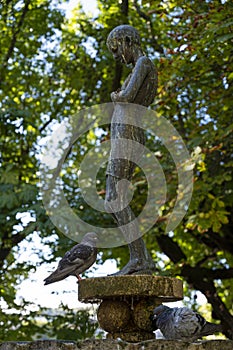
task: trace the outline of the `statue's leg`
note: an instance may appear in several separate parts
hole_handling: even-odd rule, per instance
[[[113,275],[138,274],[151,274],[155,270],[155,266],[153,261],[149,253],[141,236],[137,219],[135,217],[130,207],[127,203],[127,199],[128,181],[123,180],[119,180],[119,179],[108,174],[107,178],[106,191],[106,197],[105,202],[106,208],[112,215],[116,221],[125,239],[128,243],[130,255],[130,260],[123,269],[115,274]],[[126,228],[123,226],[125,225],[129,226]]]

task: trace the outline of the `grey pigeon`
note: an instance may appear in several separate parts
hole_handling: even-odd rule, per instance
[[[57,269],[50,275],[44,280],[46,286],[47,285],[62,280],[71,275],[78,277],[78,281],[81,280],[80,274],[87,270],[96,260],[97,255],[97,251],[96,244],[98,239],[96,233],[90,232],[85,235],[80,243],[71,248],[71,250],[65,253],[64,257],[59,261]]]
[[[165,339],[176,339],[190,341],[194,341],[201,337],[213,334],[222,331],[222,327],[221,325],[208,322],[198,313],[186,307],[177,308],[179,307],[171,308],[164,305],[160,305],[154,309],[152,318],[152,322],[154,330],[159,329],[162,333]]]

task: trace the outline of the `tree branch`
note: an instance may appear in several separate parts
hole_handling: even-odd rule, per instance
[[[224,235],[220,235],[219,233],[215,233],[210,229],[204,234],[205,235],[196,233],[196,232],[192,234],[191,230],[190,233],[199,243],[203,243],[210,248],[214,250],[221,250],[231,253],[229,254],[233,254],[233,238],[231,232],[224,232]]]
[[[0,268],[2,268],[4,261],[8,256],[11,252],[12,248],[18,244],[25,239],[25,234],[23,234],[20,232],[10,238],[2,239],[2,243],[0,247]]]
[[[9,60],[10,59],[17,41],[17,37],[20,32],[22,26],[24,22],[24,20],[29,9],[30,0],[25,0],[25,5],[23,9],[22,14],[18,23],[17,28],[13,31],[13,35],[6,55],[3,61],[3,68],[4,70],[5,69]],[[3,69],[1,74],[0,80],[3,80]]]
[[[233,316],[229,312],[226,306],[218,295],[216,288],[214,284],[211,280],[209,276],[203,279],[203,277],[200,273],[199,268],[189,266],[185,264],[181,270],[181,274],[191,286],[197,290],[201,291],[206,297],[208,301],[212,306],[213,311],[212,312],[213,317],[220,320],[223,326],[225,335],[231,339],[233,339]]]
[[[143,12],[137,2],[137,0],[134,0],[134,5],[136,9],[136,10],[140,17],[144,19],[149,25],[151,36],[152,39],[150,44],[154,47],[155,50],[162,54],[164,53],[164,51],[161,45],[159,45],[155,37],[155,33],[152,20],[151,20],[150,16],[149,16]]]
[[[117,90],[120,86],[122,84],[120,84],[123,71],[123,68],[121,63],[120,62],[116,62],[115,65],[115,71],[114,78],[112,84],[112,91],[117,91]]]
[[[17,245],[25,239],[27,235],[31,233],[36,229],[35,226],[35,222],[30,222],[24,229],[24,230],[19,232],[16,234],[12,234],[8,232],[5,232],[2,237],[1,241],[0,250],[0,268],[2,268],[4,261],[12,251],[12,248],[16,247]]]
[[[112,91],[117,91],[121,84],[120,84],[123,71],[123,67],[121,63],[120,62],[116,62],[115,65],[115,71],[114,78],[112,84]],[[120,5],[120,10],[122,15],[122,19],[124,24],[128,23],[128,14],[129,4],[128,0],[123,0]]]
[[[181,269],[180,275],[183,276],[188,283],[193,288],[202,292],[206,297],[208,301],[212,305],[214,318],[221,320],[221,324],[222,323],[225,330],[225,334],[231,339],[233,339],[233,318],[227,309],[225,305],[221,299],[218,295],[213,280],[221,278],[222,279],[229,279],[233,277],[233,268],[225,269],[219,269],[213,270],[206,268],[201,268],[198,264],[194,267],[184,263]],[[163,252],[169,257],[172,262],[176,264],[186,259],[186,257],[179,245],[171,237],[164,235],[160,235],[157,239],[159,245]]]
[[[169,236],[165,235],[161,235],[157,237],[157,241],[162,251],[168,256],[171,261],[175,264],[179,263],[182,260],[186,260],[187,258],[186,256],[181,249],[178,244],[174,241]]]
[[[121,3],[120,8],[121,6],[121,10],[122,14],[126,17],[127,20],[128,14],[128,9],[129,5],[128,0],[123,0]]]
[[[25,5],[21,16],[16,30],[14,31],[12,39],[6,56],[4,60],[6,64],[11,56],[12,53],[16,43],[17,37],[23,24],[24,20],[29,9],[30,0],[25,0]]]

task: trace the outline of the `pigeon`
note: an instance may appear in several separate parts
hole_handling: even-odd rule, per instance
[[[87,270],[96,260],[97,255],[97,251],[96,244],[98,239],[96,233],[90,232],[85,235],[80,243],[71,248],[71,250],[65,253],[64,257],[59,261],[57,269],[51,274],[46,278],[44,279],[45,285],[59,281],[60,281],[71,275],[77,276],[79,282],[81,279],[80,274]]]
[[[223,330],[221,325],[208,322],[198,313],[186,307],[177,308],[179,307],[171,308],[164,305],[160,305],[154,309],[152,319],[152,324],[155,330],[160,329],[165,339],[172,339],[188,341],[194,341],[203,336],[206,336]]]

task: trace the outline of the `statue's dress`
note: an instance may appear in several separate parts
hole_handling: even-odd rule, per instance
[[[145,109],[137,105],[148,106],[152,103],[155,96],[157,87],[157,73],[153,63],[148,58],[144,56],[144,60],[149,67],[147,76],[145,78],[136,94],[134,92],[135,87],[131,82],[133,76],[136,73],[137,65],[121,87],[121,91],[125,92],[126,97],[124,101],[116,103],[113,113],[111,123],[111,150],[106,173],[117,178],[131,180],[135,168],[143,153],[143,146],[145,143],[145,133],[141,126]]]

